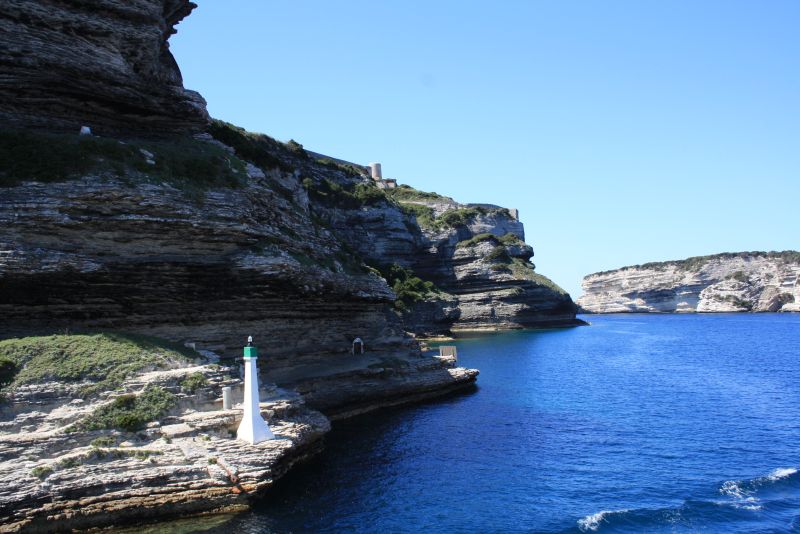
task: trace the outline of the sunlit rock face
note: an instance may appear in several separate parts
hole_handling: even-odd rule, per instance
[[[584,293],[577,303],[587,313],[648,312],[755,312],[800,311],[800,253],[788,251],[784,252],[750,252],[726,254],[636,266],[590,275],[584,278],[582,285]]]
[[[175,31],[175,26],[195,8],[195,4],[186,0],[89,0],[78,2],[66,2],[51,0],[4,0],[0,6],[0,121],[7,125],[77,132],[81,126],[89,126],[93,132],[103,135],[121,134],[156,135],[200,130],[208,120],[205,101],[198,93],[183,88],[181,73],[169,49],[168,39]]]
[[[459,203],[448,197],[438,197],[399,201],[400,206],[387,204],[344,214],[336,226],[337,233],[372,263],[398,263],[412,270],[423,279],[433,283],[445,293],[422,301],[404,314],[405,322],[412,331],[424,334],[439,334],[461,330],[496,330],[581,324],[575,317],[575,306],[569,295],[551,280],[535,271],[535,267],[530,261],[534,254],[532,247],[525,243],[525,228],[507,209],[495,206],[477,207]],[[407,213],[409,204],[427,208],[432,218],[424,224],[419,217]]]

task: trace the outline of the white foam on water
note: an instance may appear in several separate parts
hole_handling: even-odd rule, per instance
[[[799,471],[795,468],[777,468],[771,471],[767,477],[768,481],[776,481],[794,475]]]
[[[720,493],[733,499],[732,505],[737,508],[754,511],[760,510],[762,507],[759,500],[754,494],[763,484],[777,481],[792,476],[799,471],[795,468],[775,468],[768,475],[751,480],[737,481],[730,480],[723,483],[719,490]]]
[[[628,509],[623,509],[621,510],[604,510],[580,519],[577,522],[579,529],[583,532],[593,532],[598,530],[602,523],[606,521],[606,517],[613,514],[619,514],[628,512]]]
[[[752,495],[753,490],[744,489],[738,481],[726,481],[720,488],[720,493],[732,498],[733,502],[719,504],[729,504],[736,508],[748,510],[752,511],[756,511],[761,509],[758,498]]]

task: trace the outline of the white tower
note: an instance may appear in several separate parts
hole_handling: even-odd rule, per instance
[[[252,337],[248,337],[248,344],[244,349],[245,381],[244,386],[243,418],[237,430],[237,438],[253,445],[266,440],[275,438],[269,427],[260,414],[257,360],[257,349],[252,344]]]
[[[382,169],[380,163],[370,163],[369,166],[371,173],[371,177],[375,180],[382,180]]]

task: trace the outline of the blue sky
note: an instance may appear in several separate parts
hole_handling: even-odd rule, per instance
[[[377,1],[197,0],[199,6],[169,41],[188,87],[204,94],[211,115],[283,140],[295,139],[309,149],[361,163],[382,161],[385,176],[465,202],[484,202],[519,208],[538,270],[578,297],[583,275],[625,265],[727,251],[798,249],[800,172],[800,1],[649,1]]]

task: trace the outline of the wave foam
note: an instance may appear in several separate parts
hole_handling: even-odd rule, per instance
[[[608,522],[607,518],[612,515],[619,514],[624,514],[630,510],[624,509],[620,510],[604,510],[594,514],[589,515],[576,521],[581,532],[597,531],[603,522]]]
[[[798,469],[794,468],[777,468],[772,471],[766,478],[770,481],[775,481],[790,477],[798,472]]]
[[[754,495],[761,487],[785,479],[794,475],[799,471],[795,468],[776,468],[765,476],[759,477],[753,479],[737,481],[731,480],[724,482],[719,489],[720,493],[734,499],[733,506],[749,510],[761,510],[760,500]]]

